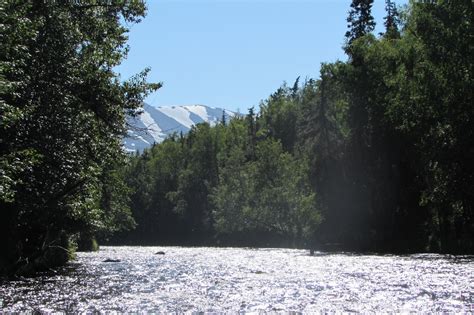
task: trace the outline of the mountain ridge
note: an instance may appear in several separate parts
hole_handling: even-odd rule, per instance
[[[223,115],[228,119],[235,117],[238,113],[221,108],[217,108],[199,104],[189,105],[162,106],[157,107],[144,103],[143,112],[135,117],[128,117],[127,120],[128,129],[127,134],[122,141],[125,152],[140,152],[156,143],[160,143],[173,133],[187,133],[193,125],[206,122],[212,126],[221,120]]]

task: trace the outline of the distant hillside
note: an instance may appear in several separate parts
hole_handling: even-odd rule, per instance
[[[145,103],[143,113],[136,117],[128,119],[128,123],[131,127],[128,131],[128,136],[123,139],[124,149],[128,152],[142,151],[153,144],[161,142],[168,136],[174,133],[187,133],[193,125],[200,123],[207,122],[212,125],[221,120],[224,112],[227,119],[234,117],[236,113],[220,108],[214,108],[203,105],[171,106],[163,107],[154,107]]]

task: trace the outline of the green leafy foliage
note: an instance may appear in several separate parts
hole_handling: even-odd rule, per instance
[[[300,246],[311,238],[320,220],[315,199],[308,177],[308,163],[303,163],[284,150],[280,140],[269,135],[251,109],[247,116],[211,127],[207,124],[197,124],[186,136],[172,137],[144,152],[141,156],[133,157],[127,172],[127,178],[135,192],[132,196],[132,209],[138,225],[135,231],[117,236],[116,241],[130,240],[137,243],[152,243],[161,242],[193,244],[202,244],[211,242],[230,244],[264,244]],[[262,239],[256,240],[257,234]]]
[[[132,227],[133,221],[128,210],[127,189],[114,169],[124,159],[119,138],[125,133],[125,116],[140,108],[144,95],[160,86],[144,82],[147,70],[125,83],[120,83],[113,69],[126,55],[126,29],[120,22],[120,18],[132,23],[145,14],[145,5],[139,2],[93,5],[71,2],[63,3],[55,2],[8,1],[0,5],[1,30],[0,67],[1,74],[0,107],[1,114],[0,131],[0,198],[2,243],[0,269],[5,272],[23,271],[39,267],[45,267],[66,260],[69,254],[60,255],[61,248],[66,254],[69,242],[81,233],[97,233]],[[61,256],[65,259],[52,259]]]

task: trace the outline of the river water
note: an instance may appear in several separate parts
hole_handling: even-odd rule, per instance
[[[29,311],[52,312],[64,311],[70,312],[240,312],[291,311],[309,313],[317,311],[370,312],[474,312],[474,257],[425,254],[408,256],[336,254],[317,253],[310,257],[308,251],[288,249],[198,248],[172,247],[103,247],[97,253],[79,253],[76,260],[58,271],[45,273],[35,277],[0,283],[0,313]],[[121,262],[103,262],[107,259],[117,259]],[[165,255],[154,255],[158,251],[164,251]]]

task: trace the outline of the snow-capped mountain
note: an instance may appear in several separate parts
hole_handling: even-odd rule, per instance
[[[128,123],[131,127],[128,131],[128,135],[123,140],[124,149],[128,152],[142,151],[154,143],[160,143],[168,136],[174,133],[185,133],[189,131],[193,125],[200,123],[207,122],[213,126],[222,119],[224,113],[227,120],[234,117],[236,113],[220,108],[214,108],[203,105],[173,106],[159,107],[154,107],[145,103],[143,109],[143,113],[136,117],[129,117]]]

